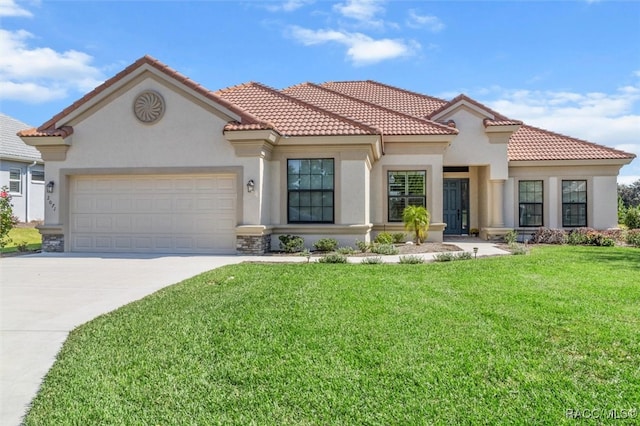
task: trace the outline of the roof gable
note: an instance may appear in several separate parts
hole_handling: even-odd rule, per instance
[[[70,121],[101,101],[127,83],[146,72],[150,73],[176,85],[180,85],[206,101],[215,108],[230,119],[239,119],[252,123],[256,118],[245,115],[242,110],[218,97],[212,92],[185,76],[158,61],[150,56],[146,55],[138,60],[79,99],[36,129],[32,129],[20,133],[20,136],[60,136],[60,130]],[[72,130],[67,129],[65,133],[69,135]]]

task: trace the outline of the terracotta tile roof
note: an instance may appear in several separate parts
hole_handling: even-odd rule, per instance
[[[225,130],[236,130],[274,129],[285,135],[352,135],[379,134],[381,130],[389,134],[451,134],[457,132],[450,123],[440,124],[427,119],[462,100],[472,103],[492,114],[494,119],[485,120],[485,126],[520,124],[519,120],[512,120],[464,95],[460,95],[448,102],[443,100],[372,81],[328,82],[321,85],[307,84],[292,87],[281,92],[257,83],[250,83],[212,92],[149,56],[144,56],[72,104],[38,128],[19,131],[18,136],[46,136],[68,137],[74,130],[69,126],[56,127],[56,123],[64,123],[64,118],[142,66],[150,66],[181,83],[206,98],[226,108],[238,116],[240,120],[228,123]],[[636,156],[625,152],[529,126],[524,125],[510,137],[508,152],[510,161],[586,159],[630,159]]]
[[[458,134],[457,130],[448,126],[405,114],[339,93],[324,87],[310,83],[305,83],[282,90],[284,93],[320,108],[348,118],[368,126],[380,129],[382,134],[389,135],[437,135]]]
[[[18,136],[27,137],[60,137],[65,138],[73,134],[73,127],[69,126],[63,126],[56,129],[44,129],[42,130],[34,128],[29,129],[18,132]]]
[[[616,159],[633,159],[635,155],[611,148],[527,125],[523,125],[520,129],[513,134],[508,144],[508,157],[510,161],[555,160],[583,160]]]
[[[231,87],[216,92],[217,96],[235,105],[253,116],[259,117],[265,122],[271,123],[274,129],[283,135],[298,136],[304,136],[321,135],[325,136],[338,135],[355,135],[378,134],[379,130],[340,116],[329,111],[325,111],[276,90],[255,82],[251,82]],[[245,130],[244,123],[235,123],[224,128],[227,130]]]
[[[386,85],[375,81],[368,80],[366,81],[325,82],[321,86],[370,103],[417,117],[427,117],[434,111],[449,103],[444,100],[391,86]]]

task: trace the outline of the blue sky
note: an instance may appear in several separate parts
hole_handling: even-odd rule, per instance
[[[256,80],[279,89],[306,81],[318,82],[368,79],[447,99],[463,93],[509,116],[546,129],[640,154],[640,1],[575,0],[569,1],[416,1],[381,0],[163,1],[88,1],[0,0],[0,111],[36,127],[146,53],[212,90]],[[640,179],[640,157],[621,170],[620,182],[627,183]]]

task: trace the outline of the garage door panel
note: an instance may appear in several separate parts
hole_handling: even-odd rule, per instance
[[[231,191],[235,191],[235,185],[236,183],[235,178],[229,177],[225,177],[221,178],[216,181],[217,187],[218,190],[224,192]]]
[[[115,218],[115,222],[114,231],[118,233],[122,233],[126,232],[128,233],[132,232],[132,217],[125,215],[117,215]]]
[[[93,216],[87,215],[76,215],[73,219],[71,226],[71,232],[93,232]]]
[[[71,247],[72,251],[90,251],[214,253],[231,253],[235,251],[236,204],[236,177],[232,175],[165,175],[161,176],[74,176],[71,181],[70,217]]]
[[[95,232],[105,232],[109,233],[114,231],[113,226],[113,217],[106,215],[96,215],[95,220]]]
[[[72,213],[90,213],[94,211],[94,199],[90,197],[82,196],[76,198],[72,203]]]
[[[159,198],[154,200],[154,204],[153,204],[155,212],[156,211],[173,211],[173,200],[170,198]]]

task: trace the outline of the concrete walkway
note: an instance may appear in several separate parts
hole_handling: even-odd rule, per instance
[[[272,256],[251,257],[243,256],[200,256],[89,254],[44,254],[2,258],[0,264],[0,425],[7,426],[19,425],[44,376],[51,367],[58,352],[72,329],[94,318],[152,293],[162,288],[214,268],[247,261],[284,262],[306,262],[306,258],[293,256],[284,257]],[[470,240],[463,242],[451,242],[464,250],[472,252],[474,247],[479,247],[478,256],[506,254],[492,244],[478,240]],[[398,262],[399,256],[383,256],[384,262]],[[359,263],[363,259],[354,257],[349,262]],[[432,259],[434,254],[423,254],[426,260]]]

